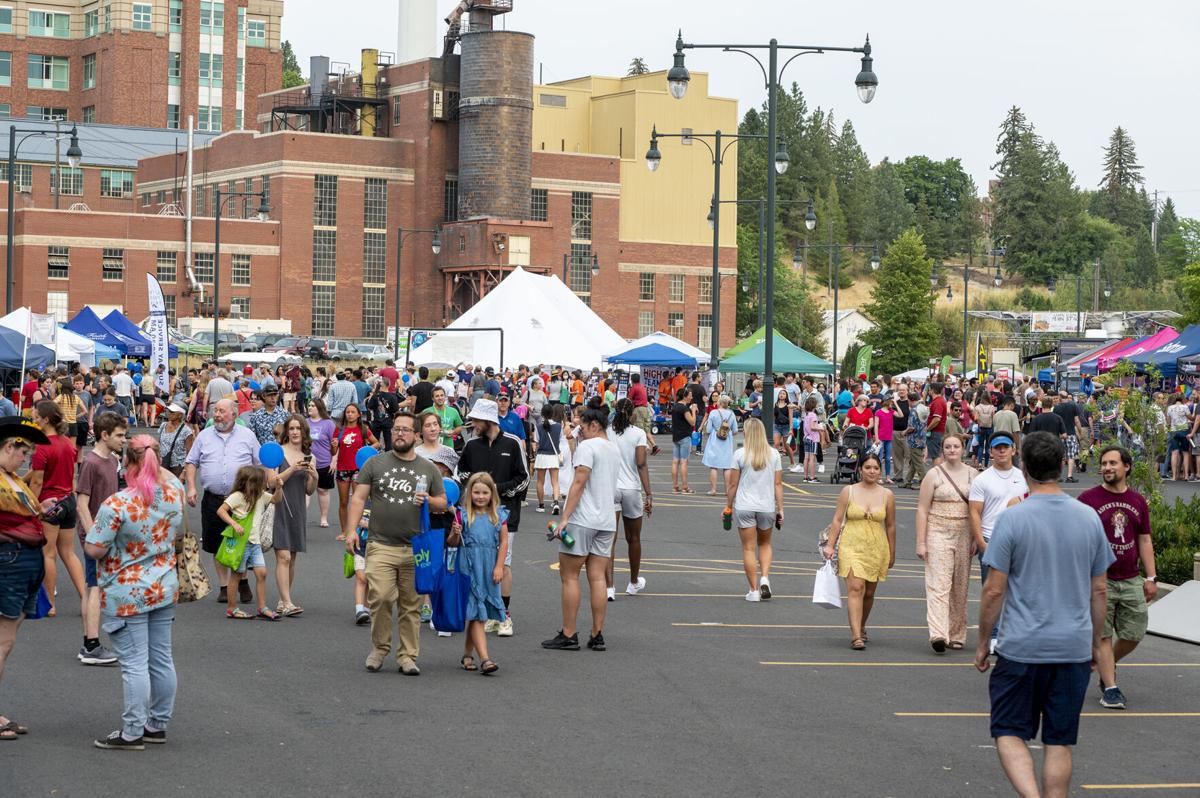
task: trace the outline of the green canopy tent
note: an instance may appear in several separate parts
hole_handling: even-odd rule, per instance
[[[791,372],[805,374],[832,374],[833,370],[832,364],[793,344],[777,332],[773,339],[772,366],[775,372]],[[765,337],[757,333],[728,351],[726,357],[720,364],[720,370],[727,372],[752,372],[763,373],[765,369]],[[749,346],[742,348],[747,342]]]
[[[761,326],[747,337],[725,351],[723,357],[728,358],[742,353],[765,341],[766,335],[766,330],[765,325]],[[777,338],[781,337],[777,330],[775,334]]]

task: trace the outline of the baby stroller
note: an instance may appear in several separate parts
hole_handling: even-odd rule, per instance
[[[867,432],[864,428],[850,424],[844,430],[837,448],[837,461],[830,477],[831,483],[839,483],[844,479],[852,484],[857,481],[857,470],[859,461],[865,454],[867,450]]]

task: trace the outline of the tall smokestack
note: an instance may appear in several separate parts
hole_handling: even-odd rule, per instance
[[[434,57],[437,53],[437,43],[438,25],[436,0],[398,0],[399,8],[397,55],[397,63],[404,63]]]

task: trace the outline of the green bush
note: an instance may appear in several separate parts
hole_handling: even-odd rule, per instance
[[[1193,578],[1193,554],[1200,550],[1200,496],[1193,496],[1187,503],[1177,497],[1173,503],[1168,503],[1159,496],[1150,498],[1150,517],[1157,569],[1157,574],[1161,581],[1178,585]]]

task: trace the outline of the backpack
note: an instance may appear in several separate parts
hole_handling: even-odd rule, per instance
[[[730,432],[730,424],[727,415],[720,415],[721,423],[715,433],[718,439],[722,441],[728,439]]]

